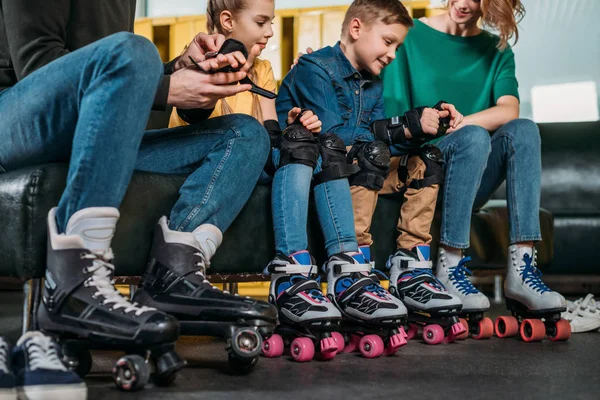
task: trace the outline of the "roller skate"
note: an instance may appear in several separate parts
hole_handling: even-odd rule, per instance
[[[205,278],[209,262],[222,240],[222,234],[215,226],[206,224],[199,227],[192,233],[169,230],[166,217],[162,217],[156,227],[148,267],[134,296],[134,300],[142,304],[156,308],[173,316],[179,320],[182,335],[196,335],[220,337],[226,340],[229,364],[234,371],[240,373],[249,372],[256,364],[261,351],[263,337],[269,337],[274,330],[277,320],[277,311],[275,307],[265,302],[230,294],[215,287]]]
[[[318,269],[308,251],[300,251],[289,256],[279,255],[265,267],[265,273],[271,275],[269,302],[275,305],[279,311],[279,324],[274,335],[263,342],[263,355],[270,358],[282,355],[285,347],[289,347],[291,357],[296,361],[301,362],[310,361],[315,355],[315,350],[321,360],[329,360],[335,357],[338,351],[338,346],[331,333],[340,329],[341,314],[329,300],[322,293],[319,283],[314,279],[318,273]]]
[[[68,222],[65,234],[58,234],[55,217],[56,209],[51,210],[48,217],[49,236],[47,258],[47,268],[42,301],[37,311],[37,321],[40,329],[49,335],[56,337],[61,347],[65,363],[83,377],[90,371],[92,363],[91,349],[121,350],[127,352],[126,356],[117,361],[112,371],[115,382],[121,390],[135,390],[143,388],[152,375],[156,384],[165,385],[172,383],[185,363],[174,350],[174,344],[179,335],[179,325],[176,319],[152,308],[132,303],[120,295],[112,281],[114,267],[111,262],[113,256],[110,245],[119,215],[116,208],[86,208],[75,213]]]
[[[341,312],[343,317],[341,334],[335,332],[334,337],[338,343],[339,351],[350,352],[359,351],[365,358],[373,358],[383,355],[394,355],[406,342],[406,335],[404,328],[406,321],[407,311],[404,305],[381,286],[378,278],[373,272],[372,266],[360,251],[356,253],[341,253],[331,256],[324,266],[328,281],[327,296]]]
[[[488,310],[490,306],[489,299],[474,286],[469,279],[471,272],[465,265],[472,259],[469,257],[455,257],[440,247],[438,256],[436,277],[450,293],[459,298],[463,304],[460,321],[466,327],[466,332],[458,336],[457,339],[462,340],[470,336],[474,339],[487,339],[493,336],[494,330],[494,324],[490,318],[484,317],[484,313]]]
[[[502,316],[497,318],[495,322],[495,332],[498,337],[511,337],[519,334],[525,342],[541,341],[546,335],[550,341],[565,341],[569,339],[571,334],[571,328],[569,322],[561,318],[561,314],[567,310],[566,302],[563,296],[547,287],[541,279],[542,273],[536,268],[536,251],[532,248],[513,245],[509,247],[508,268],[504,285],[506,305],[512,316]]]
[[[423,341],[428,344],[450,343],[466,331],[458,317],[462,307],[462,303],[459,298],[449,293],[433,274],[431,261],[429,261],[429,245],[416,246],[413,250],[399,249],[387,261],[386,266],[390,271],[390,293],[399,298],[406,305],[408,312],[409,329],[407,333],[409,339],[415,338],[421,329]]]

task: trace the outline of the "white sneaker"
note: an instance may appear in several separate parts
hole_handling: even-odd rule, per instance
[[[595,301],[591,293],[586,296],[574,301],[567,300],[567,311],[579,316],[587,318],[595,319],[600,321],[600,301]],[[593,328],[585,330],[587,331],[595,329]]]
[[[593,331],[600,329],[600,318],[594,317],[585,316],[579,313],[579,309],[577,308],[573,310],[568,310],[565,312],[561,313],[561,317],[569,321],[571,328],[571,333],[577,333]]]

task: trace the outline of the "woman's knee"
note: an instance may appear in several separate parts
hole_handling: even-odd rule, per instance
[[[460,151],[462,153],[473,157],[487,159],[491,150],[491,141],[489,132],[483,127],[476,125],[469,125],[453,133],[457,136],[455,140],[456,144],[456,151]]]
[[[510,132],[512,137],[513,146],[516,148],[521,148],[531,150],[540,149],[541,145],[541,139],[538,126],[532,120],[526,119],[516,119],[504,125],[501,130]]]

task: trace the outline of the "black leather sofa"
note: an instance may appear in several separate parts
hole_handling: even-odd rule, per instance
[[[595,264],[594,249],[600,247],[600,135],[600,122],[588,123],[542,124],[543,182],[541,219],[544,241],[538,245],[540,265],[544,268],[552,267],[551,271],[575,273],[594,272]],[[0,174],[0,224],[3,230],[3,238],[0,242],[0,277],[16,277],[25,280],[42,277],[44,273],[46,242],[46,217],[50,208],[56,205],[65,184],[67,169],[66,164],[45,164]],[[116,274],[120,276],[140,276],[145,266],[154,226],[160,216],[167,214],[176,199],[184,177],[136,172],[121,208],[121,215],[113,245],[115,253]],[[227,281],[255,280],[274,253],[272,222],[270,210],[270,185],[258,185],[242,212],[225,235],[223,244],[214,258],[209,274]],[[508,225],[506,203],[501,199],[503,192],[499,189],[497,198],[473,214],[470,255],[474,258],[471,268],[503,268],[506,261],[506,249],[508,245]],[[381,267],[390,253],[394,251],[396,233],[395,229],[399,211],[399,199],[392,197],[382,197],[377,207],[372,231],[377,244],[373,250],[376,263]],[[324,260],[321,234],[315,212],[311,212],[309,224],[310,249],[320,263]],[[438,215],[431,230],[436,241],[440,220]]]

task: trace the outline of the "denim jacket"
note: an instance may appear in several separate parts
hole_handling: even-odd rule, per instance
[[[276,104],[279,122],[282,127],[287,126],[287,113],[294,107],[309,108],[322,120],[322,133],[336,133],[348,146],[358,141],[371,141],[375,139],[369,129],[373,121],[384,119],[383,88],[381,80],[365,71],[360,72],[355,69],[342,51],[339,42],[334,46],[329,46],[301,57],[297,65],[285,77],[280,88]]]

